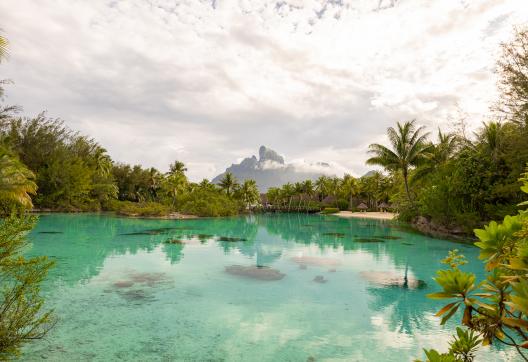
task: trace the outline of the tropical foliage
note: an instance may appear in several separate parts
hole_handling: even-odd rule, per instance
[[[462,313],[461,324],[468,330],[464,332],[459,329],[449,351],[443,354],[433,350],[425,352],[430,361],[446,360],[461,361],[472,361],[474,356],[473,352],[479,344],[486,345],[498,343],[514,347],[523,359],[527,360],[528,356],[524,351],[528,345],[528,211],[522,211],[513,216],[507,216],[499,223],[492,221],[482,229],[476,229],[475,234],[480,240],[474,244],[480,248],[480,257],[485,263],[488,278],[479,282],[474,274],[462,271],[459,267],[466,263],[465,259],[454,250],[443,262],[448,265],[448,269],[438,271],[435,280],[441,288],[440,292],[429,294],[429,298],[444,300],[450,302],[438,311],[437,316],[442,317],[441,324],[445,324],[459,309]],[[520,179],[523,183],[522,190],[528,194],[528,172]],[[465,354],[459,354],[460,349],[453,349],[453,346],[465,346]]]
[[[0,291],[0,359],[6,360],[19,354],[23,344],[32,340],[43,338],[54,324],[54,319],[51,311],[43,311],[44,301],[40,294],[40,286],[53,264],[45,257],[26,258],[21,254],[28,244],[25,235],[33,227],[35,220],[31,218],[23,218],[11,217],[0,221],[0,279],[2,283]]]

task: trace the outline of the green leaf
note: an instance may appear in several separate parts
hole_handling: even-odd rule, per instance
[[[431,299],[445,299],[457,297],[457,295],[452,293],[436,292],[437,293],[433,293],[427,294],[427,297]]]

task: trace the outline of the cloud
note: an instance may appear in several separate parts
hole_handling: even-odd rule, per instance
[[[56,0],[44,3],[37,0],[8,0],[0,2],[0,26],[12,43],[10,60],[0,66],[1,78],[12,78],[16,84],[7,88],[8,102],[23,105],[28,116],[47,109],[50,116],[63,118],[69,126],[94,137],[106,147],[117,160],[167,169],[170,162],[177,158],[188,164],[192,180],[213,176],[262,143],[293,159],[320,160],[355,174],[363,174],[368,168],[364,165],[368,143],[383,141],[385,129],[396,121],[416,118],[423,124],[448,128],[452,119],[463,111],[473,129],[489,113],[488,108],[497,97],[494,69],[499,44],[512,36],[512,26],[528,22],[528,11],[523,0],[430,1],[422,0],[398,0],[392,8],[386,0],[379,11],[378,0],[334,1],[320,0],[275,2],[239,0],[185,1],[151,0],[109,1]]]

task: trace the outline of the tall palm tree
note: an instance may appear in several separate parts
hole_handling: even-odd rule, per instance
[[[445,164],[454,154],[459,144],[459,140],[455,134],[451,133],[444,133],[438,128],[437,139],[437,144],[429,144],[429,151],[424,154],[424,161],[415,171],[411,179],[411,184],[416,181],[421,179],[432,172],[438,167]]]
[[[301,203],[303,199],[304,193],[303,187],[303,183],[301,182],[295,182],[294,185],[294,193],[298,198],[297,211],[301,210],[300,209]]]
[[[238,184],[237,180],[231,172],[227,172],[224,176],[220,181],[219,185],[221,189],[225,191],[228,196],[231,196],[234,190],[237,188]]]
[[[255,180],[249,179],[250,180],[245,180],[238,190],[239,195],[248,210],[252,205],[258,205],[260,201],[260,194]]]
[[[102,148],[103,147],[98,147],[95,151],[94,153],[95,165],[96,170],[98,174],[104,177],[106,177],[111,173],[112,167],[112,161],[110,157],[107,153],[106,149]]]
[[[216,188],[215,184],[211,183],[208,179],[204,178],[198,185],[198,188],[205,191],[214,191]]]
[[[287,183],[283,185],[281,191],[282,191],[283,199],[287,200],[288,202],[288,211],[290,210],[291,206],[291,201],[293,196],[295,192],[294,186],[290,183]]]
[[[315,190],[319,195],[319,201],[322,201],[326,195],[327,189],[328,177],[324,176],[320,176],[315,182]]]
[[[33,207],[30,194],[36,194],[37,186],[34,180],[35,176],[26,166],[15,157],[10,154],[5,150],[0,148],[0,198],[9,200],[28,208]]]
[[[499,154],[502,149],[503,145],[504,126],[499,122],[495,122],[491,121],[484,124],[483,128],[477,136],[485,147],[487,152],[491,155],[492,159],[496,162],[498,159]]]
[[[412,200],[409,188],[409,173],[410,169],[421,164],[425,158],[425,154],[429,151],[430,146],[427,142],[428,133],[424,133],[424,127],[416,127],[414,119],[413,121],[408,121],[402,124],[397,122],[397,130],[389,126],[387,133],[391,145],[391,149],[379,144],[371,144],[368,152],[374,156],[367,160],[367,164],[381,166],[390,171],[396,171],[401,172],[404,181],[405,191],[409,202],[412,203]]]
[[[359,192],[359,187],[358,180],[351,175],[349,174],[345,174],[341,182],[340,189],[342,194],[344,198],[348,200],[350,209],[353,205],[352,206],[353,201],[353,197],[357,195]]]
[[[306,209],[308,212],[308,207],[313,195],[314,195],[314,188],[313,181],[308,179],[309,180],[305,180],[302,184],[303,193],[307,196],[307,199],[305,203]]]
[[[155,200],[157,199],[158,191],[160,189],[163,178],[162,174],[155,168],[151,167],[148,171],[148,188],[152,199]]]
[[[181,173],[185,173],[187,170],[184,163],[180,161],[175,161],[174,163],[170,165],[170,173],[176,173],[180,172]]]
[[[332,177],[327,180],[328,193],[329,195],[333,196],[336,208],[338,205],[337,194],[339,190],[339,186],[341,182],[339,178],[337,177]]]
[[[174,170],[173,173],[172,170],[166,174],[164,181],[164,187],[168,195],[172,200],[172,206],[175,207],[177,199],[180,194],[184,192],[188,185],[188,181],[187,178],[183,172]]]

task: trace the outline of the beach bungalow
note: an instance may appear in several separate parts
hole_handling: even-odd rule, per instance
[[[357,207],[357,209],[361,212],[366,212],[368,210],[368,206],[363,202],[361,202]]]
[[[385,212],[391,207],[388,203],[384,202],[382,202],[382,203],[378,205],[378,210],[381,212]]]

